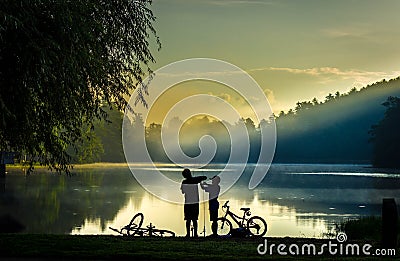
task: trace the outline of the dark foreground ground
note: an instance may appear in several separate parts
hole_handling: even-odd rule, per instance
[[[158,260],[260,260],[268,259],[291,260],[307,260],[312,258],[319,260],[381,260],[383,256],[367,256],[362,254],[347,256],[339,253],[340,248],[337,246],[338,254],[330,255],[326,247],[324,255],[292,255],[282,256],[277,253],[277,245],[286,244],[286,253],[291,243],[299,246],[300,252],[303,244],[315,244],[318,253],[323,244],[329,244],[327,239],[276,238],[250,238],[243,239],[235,238],[207,238],[187,239],[182,237],[170,238],[133,238],[118,236],[88,236],[66,235],[42,235],[20,234],[0,234],[0,259],[53,259],[104,260],[113,259]],[[275,243],[272,257],[268,252],[264,255],[259,255],[256,248],[266,240],[268,248]],[[396,256],[387,256],[384,260],[399,260],[399,248],[396,248]],[[378,245],[373,242],[368,242],[373,246],[369,251],[373,254]],[[356,243],[361,246],[367,242],[357,242],[348,241],[344,243]],[[338,243],[334,238],[331,243]],[[260,250],[264,249],[263,245]]]

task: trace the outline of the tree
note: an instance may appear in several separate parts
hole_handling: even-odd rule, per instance
[[[162,125],[160,124],[155,123],[151,123],[145,130],[145,139],[148,152],[150,156],[153,161],[162,162],[169,162],[168,156],[166,155],[161,137]]]
[[[384,118],[376,125],[372,125],[370,132],[371,138],[370,140],[373,144],[373,165],[377,167],[400,167],[400,101],[400,97],[389,97],[382,105],[386,107]]]
[[[297,102],[296,105],[295,111],[298,112],[305,110],[307,110],[313,107],[313,103],[309,101],[306,101],[302,102]]]
[[[97,133],[92,131],[91,128],[86,128],[84,135],[88,138],[81,141],[83,142],[78,142],[75,146],[77,150],[68,151],[71,156],[72,162],[83,163],[94,163],[100,161],[102,154],[104,154],[104,148],[103,144],[101,140],[97,135]]]
[[[96,160],[103,162],[124,162],[125,158],[123,151],[122,139],[121,134],[122,136],[123,113],[114,106],[113,105],[113,109],[105,108],[107,115],[107,120],[113,124],[103,121],[96,121],[94,129],[95,129],[96,137],[100,142],[103,146],[103,150],[98,153]],[[138,132],[134,134],[138,136]]]
[[[351,88],[352,89],[348,92],[348,96],[349,95],[356,93],[357,93],[357,89],[358,88],[355,87]]]
[[[295,111],[292,109],[290,109],[286,115],[291,115],[291,116],[295,115]]]
[[[119,110],[124,109],[127,104],[126,98],[134,88],[138,88],[137,102],[144,102],[143,96],[146,91],[146,85],[141,83],[146,73],[152,73],[149,64],[155,62],[151,52],[150,35],[154,36],[157,47],[160,48],[160,43],[152,24],[156,20],[150,8],[152,0],[93,0],[83,1],[61,0],[3,0],[0,6],[0,150],[14,151],[30,155],[31,167],[35,161],[54,169],[69,171],[71,158],[67,151],[68,147],[84,140],[86,125],[93,129],[93,124],[96,119],[107,119],[107,114],[102,107],[115,105]]]
[[[334,99],[334,96],[330,93],[329,92],[328,96],[325,97],[325,102],[328,102]]]

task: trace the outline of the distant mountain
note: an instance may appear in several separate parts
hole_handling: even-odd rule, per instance
[[[369,133],[371,126],[378,123],[383,117],[385,109],[382,105],[390,95],[400,97],[400,77],[389,81],[382,81],[365,87],[358,91],[354,89],[348,93],[343,95],[338,94],[334,95],[328,95],[327,100],[323,103],[308,102],[298,103],[296,109],[287,114],[282,115],[276,119],[277,129],[277,147],[274,162],[326,163],[370,163],[372,155],[372,147],[369,141],[370,137]]]

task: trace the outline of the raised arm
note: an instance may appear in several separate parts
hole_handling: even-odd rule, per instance
[[[207,177],[205,176],[200,176],[196,177],[193,177],[193,181],[195,181],[192,183],[202,183],[200,182],[207,179]]]

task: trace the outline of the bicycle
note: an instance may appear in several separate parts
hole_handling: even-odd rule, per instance
[[[232,222],[227,218],[228,214],[234,222],[250,236],[256,236],[261,237],[266,234],[267,230],[267,225],[266,221],[262,218],[258,216],[253,216],[249,218],[251,215],[250,208],[240,208],[243,212],[243,216],[241,217],[237,215],[230,211],[229,204],[228,206],[229,201],[226,201],[222,208],[222,209],[226,209],[224,216],[217,219],[218,228],[217,233],[218,235],[223,236],[232,235],[233,229]]]
[[[162,229],[157,229],[151,223],[145,228],[140,227],[143,225],[144,216],[142,213],[137,213],[131,220],[129,224],[125,226],[120,229],[119,230],[111,227],[108,228],[124,236],[137,236],[144,237],[142,236],[157,237],[175,237],[175,233],[171,231]]]

